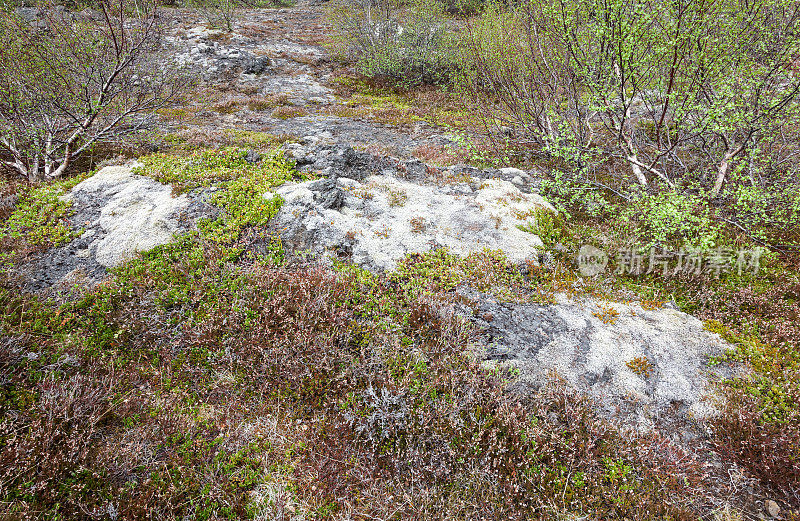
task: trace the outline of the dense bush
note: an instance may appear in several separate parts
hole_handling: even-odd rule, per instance
[[[700,1],[560,0],[556,2],[526,0],[511,8],[495,3],[470,30],[465,85],[482,111],[488,128],[503,129],[521,144],[532,146],[562,160],[588,179],[594,171],[619,179],[615,185],[626,187],[629,177],[642,186],[696,183],[714,197],[720,194],[725,181],[744,181],[762,186],[781,182],[792,173],[794,163],[785,161],[798,151],[792,132],[800,122],[800,80],[795,59],[799,52],[800,6],[789,0],[723,1],[710,4]]]
[[[384,77],[404,86],[416,86],[424,83],[437,84],[447,83],[455,71],[456,61],[453,37],[446,24],[444,5],[435,0],[416,0],[409,2],[399,2],[395,0],[381,0],[376,4],[371,0],[359,0],[358,2],[336,1],[328,13],[336,32],[335,50],[356,62],[360,72],[371,77]]]

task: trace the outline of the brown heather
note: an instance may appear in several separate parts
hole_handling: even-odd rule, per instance
[[[398,296],[393,283],[354,271],[332,273],[313,268],[292,269],[221,263],[213,249],[207,249],[200,269],[183,255],[173,256],[173,263],[109,282],[80,303],[54,310],[5,290],[0,294],[5,335],[0,343],[0,372],[3,382],[0,475],[4,519],[66,518],[89,519],[115,512],[119,519],[215,519],[304,513],[322,518],[385,519],[550,519],[559,512],[594,512],[599,517],[692,519],[702,474],[692,459],[666,444],[624,436],[593,414],[588,404],[558,382],[523,399],[503,391],[506,375],[483,371],[465,351],[469,333],[462,322],[425,303]]]

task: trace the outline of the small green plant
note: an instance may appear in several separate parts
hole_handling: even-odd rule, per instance
[[[405,204],[408,199],[408,195],[404,191],[400,190],[389,189],[387,192],[390,207],[401,207]]]
[[[546,247],[551,248],[560,242],[562,244],[571,242],[572,236],[570,231],[566,224],[566,220],[562,213],[556,213],[546,208],[537,208],[532,215],[534,220],[531,224],[517,226],[522,230],[537,235],[542,241]]]
[[[271,114],[272,117],[285,120],[287,119],[302,117],[309,115],[309,113],[306,109],[302,107],[288,106],[279,106],[273,110]]]
[[[412,232],[417,234],[424,233],[427,227],[426,220],[422,217],[414,217],[408,222],[410,223]]]
[[[718,245],[722,240],[722,227],[712,216],[707,200],[698,196],[684,195],[671,190],[657,195],[640,197],[625,207],[620,216],[620,221],[629,223],[629,233],[637,238],[640,244],[646,249],[653,247],[669,247],[678,248],[683,247],[707,251]]]

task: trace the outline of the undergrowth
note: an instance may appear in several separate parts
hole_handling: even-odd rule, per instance
[[[304,519],[349,512],[356,518],[394,516],[408,519],[462,517],[550,518],[556,511],[595,512],[610,516],[690,518],[671,493],[684,494],[700,478],[695,469],[644,451],[604,423],[576,396],[557,385],[527,399],[525,407],[502,393],[503,376],[484,372],[463,351],[466,334],[460,321],[393,290],[389,282],[351,267],[334,274],[312,269],[288,270],[257,263],[232,266],[213,248],[182,250],[157,250],[117,272],[119,276],[82,301],[59,308],[29,304],[6,290],[0,296],[4,311],[3,387],[4,507],[8,515],[34,518],[37,512],[73,519],[114,510],[123,520],[162,515],[194,519],[237,518],[291,508]]]
[[[21,262],[27,256],[54,246],[60,246],[77,236],[69,219],[72,214],[71,203],[61,198],[68,190],[87,176],[81,175],[59,182],[46,185],[38,185],[18,183],[9,184],[5,187],[9,193],[5,197],[14,197],[16,201],[3,222],[0,222],[0,269],[8,269],[12,264]]]
[[[178,193],[201,187],[206,187],[223,183],[224,192],[236,191],[246,184],[254,186],[259,185],[267,188],[281,184],[290,179],[294,173],[292,165],[283,159],[282,155],[274,153],[266,156],[251,157],[247,150],[234,147],[223,147],[219,149],[204,149],[193,151],[186,155],[166,154],[155,154],[138,159],[143,165],[135,169],[135,173],[151,177],[163,183],[172,185]],[[240,188],[234,188],[238,182]]]
[[[691,519],[703,473],[691,458],[618,432],[593,412],[587,402],[558,382],[523,398],[503,391],[512,375],[481,368],[467,350],[469,331],[463,320],[431,303],[431,297],[477,275],[486,291],[509,292],[524,286],[523,277],[495,252],[458,259],[442,251],[407,259],[395,275],[375,275],[352,266],[339,266],[335,271],[284,265],[280,244],[259,231],[280,201],[262,199],[264,189],[294,176],[292,168],[276,156],[252,165],[236,150],[174,158],[158,155],[145,158],[140,172],[189,190],[211,186],[221,214],[192,233],[145,253],[114,270],[114,276],[79,299],[56,306],[22,294],[6,282],[0,290],[0,447],[0,513],[7,519],[213,519],[268,518],[547,519],[562,515],[639,519]]]

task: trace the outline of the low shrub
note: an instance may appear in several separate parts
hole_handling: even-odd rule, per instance
[[[263,255],[261,227],[280,203],[264,208],[263,191],[295,174],[278,157],[250,164],[239,150],[200,151],[179,159],[156,155],[144,158],[140,173],[179,183],[183,190],[215,184],[213,200],[223,210],[218,219],[201,224],[199,231],[144,253],[113,271],[115,276],[77,300],[56,306],[22,294],[5,280],[0,290],[0,481],[0,515],[12,518],[228,518],[296,516],[333,519],[344,513],[354,518],[443,519],[483,518],[550,519],[555,515],[592,512],[601,517],[690,519],[702,473],[691,458],[621,433],[593,413],[585,401],[558,382],[523,397],[503,391],[513,375],[499,368],[486,370],[468,352],[468,324],[430,298],[476,276],[486,290],[508,291],[526,284],[518,269],[491,251],[461,259],[439,252],[407,259],[395,275],[376,275],[349,265],[330,270],[281,264],[280,245],[273,242],[269,255]]]
[[[538,208],[535,213],[534,223],[529,225],[519,225],[520,229],[537,235],[542,241],[545,247],[551,248],[560,243],[562,248],[567,244],[572,242],[573,238],[566,222],[565,216],[561,213],[555,213],[548,209],[544,208]]]
[[[623,226],[627,225],[629,235],[636,238],[640,246],[646,250],[655,247],[678,249],[683,248],[708,251],[722,242],[721,224],[715,221],[705,198],[672,192],[664,192],[657,195],[644,195],[626,204],[617,219]]]
[[[526,398],[525,408],[502,393],[502,374],[485,373],[462,351],[466,337],[462,323],[423,303],[398,296],[385,281],[355,269],[334,273],[224,264],[212,247],[198,250],[198,255],[168,255],[169,247],[149,254],[119,272],[119,277],[79,303],[61,309],[25,307],[4,315],[3,330],[10,335],[23,334],[34,322],[46,324],[53,343],[36,347],[37,361],[23,355],[32,340],[3,344],[3,369],[14,415],[5,415],[5,435],[3,508],[24,517],[39,512],[82,519],[86,512],[115,512],[120,520],[156,515],[234,518],[283,507],[257,498],[276,493],[286,506],[327,518],[345,510],[359,517],[380,513],[390,500],[399,519],[505,516],[511,519],[549,518],[556,512],[597,512],[603,515],[688,518],[671,491],[685,495],[700,475],[684,464],[661,473],[669,461],[644,452],[591,413],[585,402],[558,385]],[[5,291],[0,301],[7,308],[20,300]],[[50,464],[46,472],[39,470],[44,456]],[[392,501],[395,493],[415,500]]]
[[[271,114],[272,117],[285,120],[286,119],[308,116],[309,114],[308,110],[302,107],[292,106],[279,106],[273,110]]]
[[[185,156],[166,154],[154,154],[138,159],[143,164],[136,169],[136,173],[153,178],[162,183],[172,185],[178,193],[201,187],[207,187],[213,184],[237,182],[263,178],[271,185],[278,185],[292,177],[293,173],[292,164],[287,162],[280,154],[274,154],[263,157],[251,157],[247,150],[231,147],[225,147],[218,149],[203,149],[192,152]]]
[[[189,0],[188,4],[199,11],[203,15],[210,27],[226,31],[228,33],[233,31],[236,20],[236,10],[245,6],[247,2],[240,0]]]
[[[247,104],[248,108],[253,111],[264,111],[288,104],[289,96],[286,94],[280,94],[276,95],[251,97]]]
[[[752,475],[759,479],[772,494],[793,505],[797,505],[797,497],[800,487],[800,416],[797,409],[800,402],[800,391],[795,384],[792,396],[780,398],[778,388],[770,389],[767,395],[759,396],[748,390],[729,392],[727,402],[721,416],[712,422],[714,436],[712,440],[717,450],[732,461],[746,469]],[[777,421],[765,416],[765,408],[770,409],[770,399],[790,400],[791,413]]]
[[[423,0],[400,3],[390,0],[383,0],[376,6],[369,0],[354,2],[335,1],[328,15],[336,33],[333,46],[334,51],[356,62],[359,72],[369,77],[385,78],[405,87],[414,87],[423,84],[448,84],[458,68],[454,35],[448,31],[443,5],[436,1]]]

